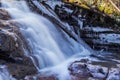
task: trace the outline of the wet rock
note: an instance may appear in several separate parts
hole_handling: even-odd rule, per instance
[[[16,37],[14,33],[11,33],[2,29],[1,28],[0,35],[0,52],[2,53],[7,52],[5,53],[9,52],[9,53],[15,50],[17,46],[18,43],[16,41]]]
[[[71,9],[72,8],[67,8],[67,7],[63,5],[62,7],[62,5],[60,6],[56,5],[55,8],[54,12],[55,10],[55,12],[59,17],[62,21],[64,21],[73,26],[79,26],[78,21],[77,19],[74,19],[74,15],[73,17],[74,11],[73,9],[74,7]],[[71,5],[70,7],[72,7]]]
[[[27,76],[26,75],[25,80],[35,80],[33,79],[38,80],[59,80],[53,75],[43,75],[37,74],[39,75]]]
[[[5,20],[6,20],[10,19],[10,15],[9,17],[8,12],[3,9],[0,9],[0,19]]]
[[[71,25],[72,21],[75,22],[77,22],[72,24],[73,26],[77,24],[78,26],[77,25],[78,29],[80,25],[79,22],[79,21],[83,21],[83,27],[88,26],[99,26],[103,27],[114,28],[114,31],[116,27],[117,28],[120,30],[119,26],[120,24],[120,23],[118,23],[113,19],[109,17],[106,15],[102,15],[102,14],[97,12],[93,10],[90,10],[80,7],[70,4],[64,3],[66,4],[59,5],[61,6],[56,5],[55,10],[56,14],[59,16],[62,21],[65,21],[69,23],[67,24],[70,24]],[[69,22],[70,21],[71,21],[71,23]]]
[[[16,79],[12,77],[10,73],[9,75],[9,73],[6,66],[4,65],[0,65],[0,80],[6,80],[11,79],[9,80],[14,80]]]
[[[81,79],[86,79],[92,76],[86,64],[78,63],[80,64],[76,63],[72,63],[74,64],[70,65],[69,70],[71,75]],[[72,76],[72,78],[73,78],[73,77]]]
[[[67,4],[63,4],[59,6],[57,4],[55,7],[55,11],[57,15],[58,15],[61,20],[69,24],[70,26],[71,24],[70,29],[73,31],[77,34],[81,33],[80,34],[80,36],[92,49],[100,51],[100,50],[104,51],[108,51],[114,53],[120,53],[120,29],[119,27],[120,23],[118,23],[114,20],[107,16],[97,13],[93,11],[84,9],[80,7],[74,6],[76,5]]]
[[[101,66],[101,63],[97,64],[98,65],[94,65],[91,63],[85,63],[80,61],[76,61],[72,63],[68,69],[70,71],[71,79],[74,80],[119,80],[120,78],[120,71],[118,67],[115,67],[117,68],[110,66],[112,67],[109,67]]]
[[[1,22],[0,25],[0,55],[4,57],[5,55],[8,59],[9,58],[15,57],[13,58],[18,57],[24,56],[23,55],[24,51],[23,50],[24,46],[23,48],[23,42],[20,40],[22,40],[18,34],[16,32],[15,34],[15,30],[17,32],[19,32],[18,29],[14,28],[17,26],[14,26],[9,23],[4,21],[0,21]]]

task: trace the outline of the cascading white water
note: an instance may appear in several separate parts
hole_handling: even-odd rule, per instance
[[[2,4],[3,8],[5,8],[9,13],[12,17],[12,20],[18,22],[20,25],[21,23],[20,29],[23,34],[28,42],[31,48],[32,54],[25,54],[32,57],[33,61],[38,69],[43,68],[54,66],[59,64],[63,62],[63,61],[66,63],[60,64],[64,66],[64,67],[68,66],[63,64],[66,64],[74,59],[75,58],[69,59],[68,58],[74,56],[72,55],[81,53],[84,54],[89,53],[81,46],[73,40],[69,38],[69,40],[67,40],[66,35],[61,33],[61,31],[56,28],[53,23],[52,23],[48,20],[45,18],[30,11],[25,1],[20,1],[12,0],[14,1],[8,0],[2,0]],[[37,60],[37,61],[34,60],[38,59]],[[58,67],[55,68],[58,69]],[[66,68],[65,72],[67,70]]]

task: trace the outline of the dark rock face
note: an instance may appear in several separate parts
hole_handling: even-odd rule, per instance
[[[72,22],[73,21],[77,23],[78,25],[79,26],[80,26],[79,21],[80,20],[84,22],[84,23],[83,27],[88,26],[99,26],[103,27],[114,28],[115,27],[114,23],[115,24],[120,25],[120,23],[116,22],[115,20],[111,18],[106,15],[104,15],[95,11],[90,10],[82,8],[83,7],[79,7],[71,4],[64,3],[66,4],[59,5],[61,6],[56,5],[55,7],[55,11],[57,15],[58,15],[61,20],[68,22],[68,25],[69,24],[73,23]],[[71,22],[72,23],[69,23],[70,20]],[[75,25],[77,24],[73,24],[73,26]],[[117,27],[118,29],[120,28],[118,27]],[[114,24],[112,24],[113,22]]]
[[[87,78],[91,76],[92,76],[89,70],[90,69],[88,69],[86,64],[81,64],[77,65],[75,62],[74,65],[73,63],[69,69],[71,72],[70,74],[75,76],[78,77],[83,78]]]
[[[5,80],[9,80],[7,79],[12,80],[16,79],[12,77],[10,73],[9,75],[9,73],[6,66],[4,65],[1,66],[0,64],[0,75],[2,75],[0,78],[0,79]]]
[[[120,80],[120,69],[111,69],[109,76],[107,79],[110,80]]]
[[[92,48],[99,51],[100,50],[107,51],[115,53],[120,53],[120,27],[119,29],[120,24],[120,23],[119,23],[107,16],[105,16],[101,14],[94,11],[87,10],[76,6],[74,5],[69,4],[65,4],[60,6],[56,5],[55,7],[55,11],[57,15],[58,15],[61,20],[67,23],[73,27],[71,27],[77,35],[78,34],[80,33],[80,37]]]
[[[17,50],[22,48],[18,48],[18,45],[19,47],[18,42],[19,42],[17,38],[16,33],[13,32],[18,31],[15,29],[18,29],[14,27],[16,26],[11,25],[10,22],[6,22],[8,21],[4,19],[9,19],[7,12],[4,10],[0,10],[0,13],[2,18],[0,20],[0,53],[1,59],[8,61],[9,61],[9,58],[11,62],[14,62],[14,59],[12,59],[13,54],[15,57],[16,54],[19,55],[21,54],[17,53],[15,53],[15,50],[18,51],[16,50],[21,51],[23,50]]]
[[[102,64],[98,62],[98,64],[96,65],[88,63],[86,63],[79,61],[75,61],[77,62],[73,62],[68,69],[70,71],[71,79],[74,80],[119,80],[120,78],[120,70],[119,69],[120,67],[116,67],[118,68],[114,67],[108,67],[110,68],[100,65]],[[108,64],[110,63],[106,63],[104,64]]]
[[[0,19],[5,20],[6,20],[10,19],[10,15],[9,17],[8,12],[2,9],[0,9]]]
[[[33,65],[29,65],[17,64],[11,63],[13,64],[8,63],[7,66],[8,70],[12,76],[18,79],[22,79],[27,75],[35,74],[36,73],[36,69]],[[29,63],[31,64],[30,60]],[[28,62],[27,60],[26,62]]]
[[[10,18],[9,14],[7,13],[8,12],[2,9],[0,9],[0,65],[6,65],[8,69],[8,70],[12,76],[18,79],[24,78],[27,75],[35,74],[37,71],[34,65],[33,64],[32,60],[28,57],[23,54],[25,53],[24,50],[25,50],[29,52],[28,48],[26,47],[28,47],[24,38],[19,30],[18,26],[17,28],[17,24],[16,22],[8,21]]]

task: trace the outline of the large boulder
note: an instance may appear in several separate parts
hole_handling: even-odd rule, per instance
[[[88,62],[84,62],[88,60],[83,59],[85,60],[76,61],[71,64],[68,69],[70,73],[71,77],[72,80],[119,80],[120,78],[120,68],[117,64],[116,68],[115,66],[113,63],[112,65],[114,65],[114,66],[107,66],[111,64],[108,62],[103,62],[102,64],[100,60],[100,63],[98,60],[97,64],[92,64],[95,62],[91,63],[90,63],[89,59]]]
[[[27,43],[24,37],[20,31],[18,25],[20,25],[16,22],[10,21],[10,17],[8,13],[4,9],[0,9],[0,65],[6,65],[6,67],[11,75],[16,78],[18,79],[22,79],[27,75],[31,75],[37,73],[37,70],[33,63],[34,62],[30,59],[29,55],[25,55],[25,51],[28,51],[26,52],[30,53],[29,48],[29,46],[27,46]]]
[[[16,79],[12,77],[10,73],[9,75],[9,73],[6,66],[4,65],[1,66],[0,64],[0,80],[9,80],[7,79],[11,80],[15,80]]]
[[[9,17],[8,12],[3,9],[0,9],[0,19],[5,20],[6,20],[10,19],[10,15]]]

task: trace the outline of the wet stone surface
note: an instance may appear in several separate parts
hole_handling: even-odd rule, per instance
[[[37,74],[39,75],[35,75],[27,76],[26,75],[25,80],[59,80],[53,75],[43,75]]]
[[[18,23],[11,21],[9,21],[10,17],[8,13],[8,12],[3,9],[0,9],[0,65],[6,65],[6,69],[10,72],[7,73],[11,73],[9,74],[17,79],[20,79],[26,77],[24,76],[34,74],[38,71],[37,70],[33,64],[32,60],[28,57],[24,55],[24,50],[27,50],[27,46],[28,47],[24,38],[19,30],[19,27],[17,25]]]
[[[70,73],[71,77],[72,80],[120,80],[120,67],[106,67],[102,65],[104,64],[97,62],[99,63],[95,65],[91,63],[85,63],[80,61],[76,61],[74,62],[70,65],[68,69]],[[106,62],[105,64],[110,64]]]

